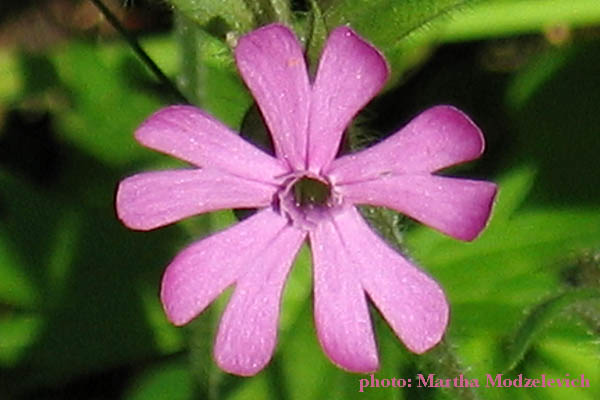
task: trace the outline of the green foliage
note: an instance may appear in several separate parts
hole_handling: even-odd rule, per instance
[[[441,38],[448,41],[457,41],[488,38],[494,38],[517,34],[550,32],[554,29],[561,30],[567,30],[579,27],[597,25],[600,15],[600,9],[596,0],[573,0],[569,1],[553,0],[509,0],[491,1],[476,2],[465,12],[457,14],[447,21],[441,31]]]
[[[246,32],[252,29],[255,25],[255,17],[253,13],[251,2],[247,2],[243,0],[229,0],[221,1],[199,0],[171,0],[170,2],[176,7],[179,12],[197,24],[203,26],[212,23],[212,27],[219,32],[230,29],[239,32]]]
[[[387,0],[374,2],[365,0],[355,1],[342,0],[331,2],[324,12],[326,22],[330,28],[344,24],[350,24],[362,34],[368,37],[377,46],[384,49],[398,45],[400,41],[416,31],[424,28],[429,24],[435,23],[438,18],[443,18],[457,9],[474,1],[466,0],[413,0],[401,1]]]
[[[507,356],[506,367],[502,370],[509,370],[514,368],[518,363],[522,361],[525,354],[532,342],[541,332],[545,328],[550,324],[565,311],[573,311],[575,308],[584,306],[588,307],[589,300],[600,301],[600,291],[596,289],[578,289],[576,290],[571,290],[556,296],[536,306],[525,320],[513,339]]]
[[[327,0],[290,3],[282,0],[170,0],[176,11],[174,32],[144,38],[143,45],[168,75],[173,76],[187,97],[235,129],[250,125],[249,118],[260,120],[235,65],[231,51],[239,35],[275,20],[295,27],[306,47],[307,58],[313,70],[329,30],[346,22],[382,50],[392,66],[393,78],[384,97],[375,100],[354,129],[388,135],[420,110],[444,101],[463,108],[482,126],[488,146],[483,160],[446,173],[497,181],[500,190],[488,228],[472,243],[459,242],[383,209],[365,209],[381,232],[441,283],[452,307],[451,323],[443,345],[420,357],[406,350],[375,309],[371,309],[382,363],[374,378],[414,377],[419,373],[452,377],[461,373],[485,383],[486,374],[560,377],[586,375],[592,387],[569,390],[562,388],[464,390],[425,388],[370,388],[359,394],[359,379],[370,377],[345,372],[330,363],[317,343],[312,314],[310,249],[302,248],[285,287],[277,351],[270,365],[255,378],[237,378],[221,372],[212,360],[214,334],[229,291],[187,328],[175,328],[166,321],[157,295],[163,268],[184,244],[236,222],[230,211],[194,217],[174,226],[144,233],[128,231],[116,218],[113,205],[115,188],[122,177],[144,170],[183,166],[177,161],[140,147],[131,135],[141,121],[169,100],[123,43],[74,40],[36,53],[0,48],[0,398],[93,398],[89,380],[106,385],[104,397],[133,400],[156,399],[344,398],[409,399],[598,398],[600,311],[598,305],[598,264],[595,256],[600,248],[600,185],[597,162],[600,91],[598,28],[578,32],[575,27],[599,25],[600,7],[596,0],[389,0],[373,1]],[[550,36],[505,38],[521,32],[546,32],[556,26],[566,28],[567,36],[557,46]],[[502,36],[503,41],[442,46],[434,53],[434,44]]]
[[[123,398],[125,400],[188,400],[192,398],[194,391],[194,385],[192,375],[185,362],[179,361],[174,362],[169,362],[159,363],[143,373],[136,380]]]
[[[182,70],[180,85],[185,94],[194,103],[208,110],[222,121],[234,128],[239,128],[244,116],[251,104],[251,99],[236,70],[232,52],[226,43],[202,30],[194,23],[185,17],[179,17],[177,21],[180,40],[181,52],[185,55],[182,60]]]
[[[384,53],[391,67],[392,75],[391,83],[396,81],[409,69],[421,62],[428,53],[428,47],[436,38],[435,31],[441,26],[453,15],[476,1],[470,0],[412,0],[404,1],[388,0],[375,2],[366,0],[354,1],[341,1],[331,1],[328,7],[324,8],[324,17],[327,27],[331,29],[342,24],[349,24],[362,35],[367,38]]]

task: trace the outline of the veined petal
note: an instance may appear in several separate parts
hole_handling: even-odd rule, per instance
[[[365,150],[336,159],[328,170],[328,174],[335,183],[345,183],[371,179],[392,173],[397,174],[432,172],[457,164],[478,158],[484,150],[484,138],[479,128],[462,112],[452,106],[437,106],[429,109],[420,114],[402,129],[383,141]]]
[[[275,186],[242,178],[218,171],[207,169],[191,169],[189,170],[175,170],[141,173],[128,178],[122,181],[119,186],[116,197],[116,206],[119,219],[131,229],[147,230],[166,225],[189,216],[222,209],[235,208],[256,208],[269,205],[276,190]]]
[[[136,139],[145,146],[170,155],[198,166],[221,170],[234,175],[266,182],[273,182],[275,177],[284,174],[287,170],[280,161],[270,156],[246,141],[230,129],[201,110],[192,106],[178,105],[164,108],[158,111],[148,118],[135,132]]]
[[[372,372],[378,368],[378,355],[365,294],[360,283],[358,269],[362,267],[352,258],[347,244],[331,218],[327,217],[313,231],[309,232],[313,260],[314,288],[314,309],[317,334],[323,350],[336,365],[353,372]]]
[[[443,291],[433,279],[410,263],[390,247],[371,230],[354,207],[347,212],[337,215],[335,221],[347,250],[349,259],[356,265],[355,269],[364,288],[373,302],[398,336],[410,350],[416,353],[422,353],[433,347],[441,340],[448,322],[449,310]]]
[[[287,220],[270,208],[266,208],[245,220],[225,230],[192,244],[178,254],[167,268],[163,277],[161,291],[161,299],[168,319],[176,325],[185,325],[206,308],[223,290],[248,271],[257,261],[268,247],[287,224]]]
[[[376,49],[353,32],[350,28],[344,26],[334,29],[328,38],[321,57],[313,88],[309,130],[309,140],[308,157],[309,169],[317,172],[335,157],[344,131],[351,120],[375,95],[383,86],[389,74],[386,62],[382,55]]]
[[[240,38],[235,51],[236,62],[243,78],[257,102],[272,135],[277,156],[285,161],[295,169],[305,169],[307,131],[310,101],[310,86],[302,49],[293,33],[283,25],[273,24],[256,30]]]
[[[342,185],[338,186],[338,191],[348,200],[357,204],[367,204],[392,208],[442,232],[456,238],[464,240],[472,240],[480,233],[487,223],[497,188],[495,183],[430,175],[388,175],[373,180]]]
[[[217,364],[224,370],[236,374],[246,376],[254,375],[264,368],[271,358],[275,347],[282,291],[289,271],[295,256],[307,233],[288,225],[281,230],[277,234],[248,265],[248,270],[236,283],[235,290],[222,317],[215,343],[214,353]]]

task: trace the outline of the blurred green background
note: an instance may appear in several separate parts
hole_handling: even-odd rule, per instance
[[[105,1],[114,14],[191,102],[201,105],[237,130],[245,123],[252,100],[236,72],[229,47],[238,35],[277,19],[294,27],[305,41],[308,61],[315,64],[327,30],[346,22],[384,51],[392,67],[392,78],[384,92],[361,113],[350,130],[355,142],[370,143],[393,132],[422,110],[436,104],[453,104],[466,112],[483,128],[488,148],[481,159],[447,173],[496,181],[501,188],[488,229],[472,244],[457,241],[383,210],[374,221],[385,232],[394,232],[404,250],[444,286],[453,310],[445,343],[424,356],[410,355],[373,308],[382,367],[375,378],[414,378],[418,373],[452,377],[462,374],[485,385],[486,375],[562,378],[586,375],[590,388],[375,388],[358,393],[361,375],[347,373],[333,366],[319,348],[312,320],[309,250],[302,251],[286,287],[278,346],[272,363],[255,378],[238,378],[220,372],[211,359],[213,331],[226,300],[227,294],[186,328],[175,328],[166,321],[158,297],[161,274],[172,257],[186,244],[236,221],[231,211],[205,215],[151,232],[131,232],[116,220],[113,203],[116,186],[122,178],[140,171],[182,166],[180,162],[140,147],[133,139],[134,128],[153,111],[176,101],[90,1],[36,0],[0,4],[0,399],[320,399],[324,398],[429,399],[595,399],[600,397],[600,28],[600,3],[596,0],[422,0],[340,1],[229,0]]]

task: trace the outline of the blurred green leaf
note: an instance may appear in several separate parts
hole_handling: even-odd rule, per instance
[[[295,325],[302,312],[307,300],[311,298],[312,289],[311,270],[312,267],[310,251],[307,245],[304,245],[299,252],[286,282],[282,303],[282,307],[279,325],[281,334],[284,335]]]
[[[600,221],[597,164],[593,155],[599,152],[597,137],[598,117],[592,110],[598,105],[596,88],[600,83],[592,70],[600,55],[600,50],[595,42],[546,50],[513,76],[507,91],[508,106],[512,113],[510,132],[515,136],[506,138],[500,143],[512,149],[504,154],[510,167],[498,180],[500,190],[489,225],[480,237],[470,243],[462,243],[422,226],[408,232],[405,237],[411,255],[438,279],[447,292],[452,308],[451,324],[447,335],[474,376],[483,376],[487,373],[504,368],[505,348],[499,345],[521,326],[527,327],[518,338],[510,360],[514,364],[528,348],[527,356],[513,373],[532,372],[564,377],[565,371],[593,371],[596,362],[597,348],[574,364],[567,364],[567,358],[548,358],[536,364],[533,358],[539,346],[560,337],[572,346],[593,342],[592,337],[570,327],[574,322],[562,320],[563,296],[548,305],[544,302],[564,292],[564,269],[569,258],[585,249],[595,249],[600,243]],[[544,305],[532,320],[522,312],[540,304]],[[509,393],[503,389],[487,393],[485,397],[502,399]],[[562,321],[549,329],[547,321]],[[531,398],[538,394],[521,393],[522,398]]]
[[[33,315],[16,314],[7,316],[0,317],[0,368],[7,368],[11,367],[21,360],[26,353],[28,348],[36,339],[40,332],[42,320],[37,316]]]
[[[157,363],[138,377],[124,395],[123,400],[192,400],[194,397],[194,388],[192,376],[185,362],[178,361],[170,362]]]
[[[537,169],[537,176],[526,204],[532,208],[542,204],[550,209],[561,209],[567,206],[593,209],[599,205],[600,193],[600,175],[598,171],[597,156],[600,151],[599,131],[600,115],[597,111],[600,100],[600,77],[596,67],[600,62],[600,44],[596,41],[582,42],[573,45],[548,50],[536,57],[509,83],[507,99],[510,103],[512,122],[517,135],[518,157],[534,164]],[[529,83],[536,82],[536,86],[523,84],[525,78],[540,75],[546,76],[541,79],[531,79]]]
[[[446,41],[457,41],[492,38],[529,33],[538,33],[549,32],[553,29],[563,29],[567,30],[580,27],[597,25],[600,21],[600,3],[596,0],[498,0],[475,3],[464,12],[456,14],[444,24],[440,31],[440,39]]]
[[[147,158],[148,151],[134,141],[133,131],[143,118],[158,108],[160,104],[158,96],[151,96],[149,90],[140,91],[130,79],[132,75],[127,61],[131,56],[126,47],[121,47],[119,52],[101,54],[97,47],[83,42],[72,44],[62,52],[55,54],[54,61],[61,82],[67,89],[70,106],[58,115],[57,125],[62,135],[70,142],[99,159],[114,165],[129,163],[134,159]],[[138,67],[138,78],[144,76],[145,70],[137,63]],[[121,69],[128,69],[127,73]]]
[[[538,336],[540,332],[565,310],[586,303],[591,299],[600,300],[600,291],[595,289],[579,289],[565,292],[541,303],[534,307],[529,313],[516,333],[509,346],[503,371],[513,369],[523,358],[532,341]]]
[[[310,298],[306,298],[302,306],[301,312],[295,322],[285,335],[280,338],[276,356],[286,378],[284,384],[291,400],[301,400],[320,399],[325,391],[325,387],[333,388],[332,374],[336,374],[335,369],[323,353],[317,340]],[[313,382],[308,386],[306,382]],[[332,393],[327,393],[333,398]]]
[[[14,71],[23,73],[24,91],[16,98],[35,100],[34,106],[45,116],[42,126],[3,125],[0,178],[0,301],[2,305],[1,337],[3,373],[0,377],[3,390],[23,396],[45,387],[65,385],[85,375],[106,371],[182,350],[181,331],[167,322],[158,299],[160,276],[168,262],[187,241],[179,228],[173,227],[147,233],[131,232],[117,220],[114,209],[114,190],[122,177],[151,162],[165,164],[164,159],[133,141],[133,129],[159,105],[160,92],[152,79],[124,45],[114,44],[103,46],[74,42],[35,57],[12,55],[22,65]],[[59,81],[47,79],[35,83],[32,76],[40,69],[49,72],[54,68]],[[165,50],[174,59],[164,42],[150,40],[152,51]],[[31,113],[20,112],[24,124]],[[206,234],[206,228],[199,227],[198,234]]]
[[[203,26],[210,23],[213,27],[208,27],[209,30],[217,30],[220,32],[231,30],[241,33],[250,31],[255,25],[255,15],[251,7],[248,3],[255,3],[242,0],[225,0],[221,1],[203,0],[170,0],[170,3],[174,5],[181,14],[188,18],[196,24]]]
[[[18,61],[13,52],[8,51],[5,49],[0,49],[0,104],[7,104],[15,100],[22,93],[24,85],[23,76],[20,72]]]
[[[0,231],[0,302],[5,305],[24,307],[33,307],[39,299],[35,286],[31,279],[24,270],[17,251],[6,234],[6,232]]]

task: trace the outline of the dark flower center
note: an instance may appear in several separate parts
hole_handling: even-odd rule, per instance
[[[296,206],[301,207],[325,206],[327,205],[331,195],[331,189],[329,185],[319,180],[304,176],[293,184],[293,193]]]

